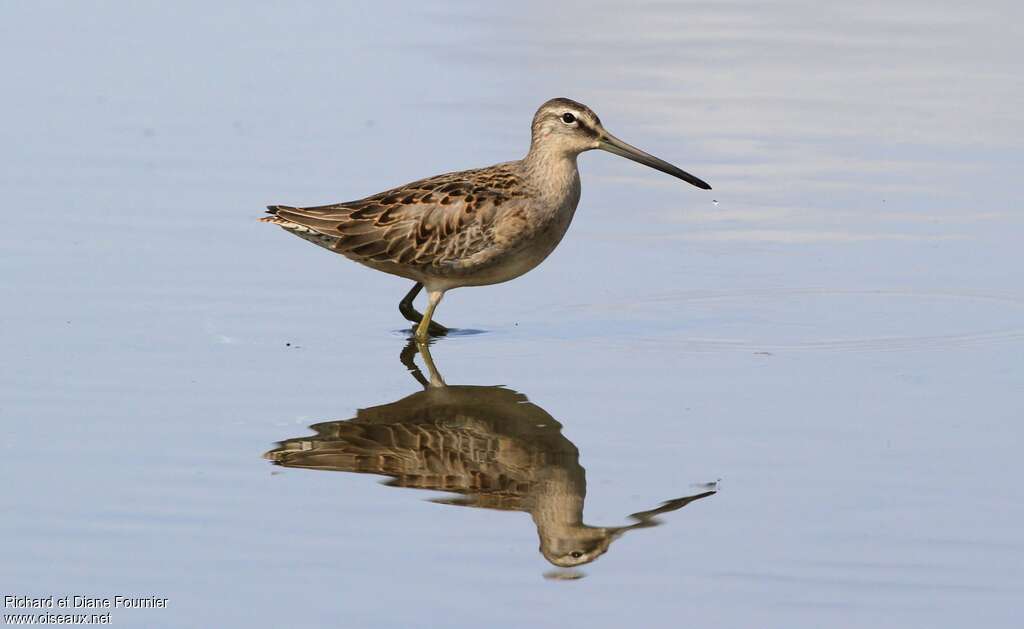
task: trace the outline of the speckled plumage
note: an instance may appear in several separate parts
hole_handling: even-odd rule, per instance
[[[438,175],[354,201],[312,207],[268,206],[269,216],[260,220],[278,225],[303,238],[371,268],[414,280],[417,284],[399,307],[407,318],[418,323],[417,336],[424,339],[428,331],[442,333],[446,329],[430,322],[433,311],[444,292],[453,288],[501,283],[522,275],[541,263],[556,247],[569,227],[581,195],[576,159],[580,152],[600,147],[667,172],[705,188],[707,184],[616,139],[603,129],[599,118],[586,106],[562,97],[544,103],[534,116],[530,151],[522,160],[498,164],[490,167]],[[424,318],[410,304],[421,287],[427,287],[431,304]]]
[[[558,220],[541,221],[532,211],[540,193],[531,187],[520,163],[510,162],[486,168],[445,174],[418,181],[359,200],[315,207],[300,208],[271,206],[273,216],[263,220],[276,223],[319,245],[370,267],[424,283],[429,290],[437,286],[448,288],[505,280],[486,271],[497,269],[511,256],[530,246],[537,233]]]

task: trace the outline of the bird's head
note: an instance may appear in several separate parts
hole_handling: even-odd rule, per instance
[[[711,189],[710,185],[696,177],[615,137],[604,128],[598,116],[588,106],[566,98],[555,98],[544,103],[535,114],[532,124],[531,153],[538,152],[575,156],[585,151],[596,149],[604,150],[674,176],[703,189]]]
[[[580,525],[571,529],[548,536],[542,534],[540,550],[543,556],[551,563],[562,568],[575,567],[589,563],[606,553],[612,542],[620,536],[624,529],[620,528],[603,528]]]

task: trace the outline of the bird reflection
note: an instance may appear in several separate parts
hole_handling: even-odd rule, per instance
[[[433,499],[440,504],[528,512],[536,525],[542,555],[554,565],[567,568],[589,563],[606,552],[613,541],[628,531],[658,525],[656,516],[680,509],[690,503],[716,493],[714,489],[668,501],[656,508],[628,516],[634,523],[612,527],[591,526],[583,522],[586,479],[576,446],[562,434],[560,423],[520,393],[498,386],[447,386],[434,364],[427,346],[411,341],[400,358],[424,390],[388,404],[359,410],[354,418],[313,424],[314,436],[287,439],[263,456],[284,467],[377,474],[391,478],[385,485],[451,492],[459,496]],[[426,378],[413,359],[420,353],[430,375]]]

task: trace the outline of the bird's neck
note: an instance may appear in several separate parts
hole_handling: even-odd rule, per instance
[[[529,510],[539,529],[551,529],[576,528],[582,525],[583,512],[586,493],[585,471],[577,463],[572,465],[552,465],[539,470],[531,488]]]
[[[579,186],[579,176],[577,166],[577,155],[547,148],[534,144],[527,155],[522,161],[526,176],[532,185],[543,195],[550,198],[561,198],[568,194],[574,194],[578,196]]]

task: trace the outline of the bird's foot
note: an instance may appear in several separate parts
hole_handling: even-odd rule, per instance
[[[450,331],[450,329],[434,321],[430,321],[425,329],[421,330],[422,326],[418,324],[413,326],[412,330],[417,341],[424,342],[429,340],[429,338],[434,337],[446,336]]]
[[[400,312],[406,319],[414,324],[412,329],[416,331],[424,316],[413,307],[411,303],[402,302],[399,307]],[[450,329],[433,320],[428,323],[427,332],[429,336],[444,336],[448,334]]]

